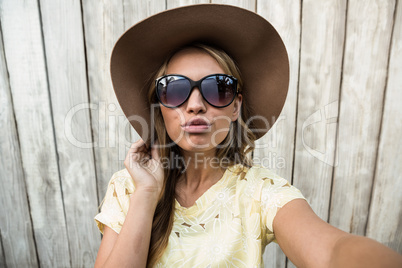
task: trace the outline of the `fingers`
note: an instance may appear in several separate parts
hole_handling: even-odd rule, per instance
[[[135,142],[130,146],[130,150],[134,152],[138,152],[142,151],[143,152],[147,152],[148,150],[147,146],[143,140],[141,139],[139,139],[139,140]]]
[[[126,160],[129,165],[132,161],[143,164],[147,164],[149,160],[153,159],[159,162],[160,158],[160,157],[158,149],[158,144],[156,141],[155,144],[150,146],[145,143],[142,139],[139,139],[139,140],[133,143],[130,148],[127,155]]]
[[[146,155],[147,150],[146,150],[144,141],[141,139],[139,139],[139,140],[133,143],[128,151],[124,164],[128,167],[133,168],[133,164],[134,164],[144,160],[141,159],[148,158],[150,157]]]

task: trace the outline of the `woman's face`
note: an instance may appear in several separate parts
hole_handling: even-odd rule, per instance
[[[187,101],[177,108],[168,108],[160,104],[162,114],[168,135],[182,150],[190,152],[198,152],[215,151],[217,145],[223,141],[229,132],[230,123],[238,119],[242,98],[239,94],[230,105],[223,108],[216,108],[207,103],[203,98],[198,88],[199,87],[195,87]],[[180,51],[172,57],[167,67],[167,74],[180,74],[186,76],[194,81],[196,81],[210,74],[225,73],[216,60],[207,53],[201,50],[192,48]],[[185,127],[186,123],[197,118],[204,120],[208,124],[205,126],[195,126]]]

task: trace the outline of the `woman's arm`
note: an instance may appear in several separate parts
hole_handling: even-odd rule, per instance
[[[156,147],[149,148],[141,139],[134,143],[130,148],[124,163],[128,171],[134,182],[135,188],[134,192],[131,194],[129,208],[119,235],[108,227],[105,227],[104,234],[94,267],[146,267],[151,235],[153,219],[158,200],[159,200],[162,188],[164,175],[162,167],[160,163],[160,158]]]
[[[293,263],[298,267],[402,267],[402,256],[385,246],[371,239],[359,236],[349,234],[334,227],[319,218],[313,211],[306,201],[301,199],[295,199],[280,209],[274,219],[273,225],[274,233],[280,247]]]
[[[110,228],[105,226],[103,239],[100,246],[95,264],[95,267],[145,267],[146,265],[150,240],[151,234],[152,222],[157,202],[158,196],[149,192],[141,191],[134,191],[130,198],[130,204],[125,221],[119,234],[118,234]]]
[[[376,241],[365,237],[354,235],[349,235],[339,240],[338,241],[333,251],[330,267],[390,267],[402,268],[402,256],[396,252]]]

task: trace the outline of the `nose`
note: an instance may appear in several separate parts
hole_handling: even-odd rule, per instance
[[[193,113],[197,114],[201,112],[205,112],[206,111],[206,107],[204,101],[204,100],[198,87],[194,87],[187,101],[186,111],[189,113]]]

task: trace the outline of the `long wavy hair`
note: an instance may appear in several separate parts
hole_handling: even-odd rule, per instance
[[[162,256],[168,244],[169,236],[173,228],[175,201],[175,192],[176,184],[180,176],[184,171],[186,167],[180,165],[181,161],[174,161],[177,157],[181,157],[180,149],[170,138],[166,131],[161,111],[158,105],[154,111],[153,134],[159,145],[159,154],[162,159],[169,159],[169,163],[175,163],[175,166],[164,167],[164,182],[161,196],[156,208],[153,220],[150,245],[147,262],[147,267],[152,267]],[[228,166],[228,168],[236,164],[241,164],[245,167],[251,167],[252,163],[251,152],[254,150],[256,137],[245,123],[243,119],[247,119],[249,113],[243,97],[243,104],[241,108],[241,113],[236,121],[231,123],[228,134],[224,140],[217,147],[216,156],[220,161],[220,167]],[[207,53],[214,58],[226,73],[237,78],[239,91],[243,89],[243,82],[241,76],[240,71],[235,62],[229,55],[222,50],[205,44],[198,43],[194,43],[181,48],[172,53],[152,76],[149,81],[148,101],[152,104],[158,104],[154,83],[155,79],[165,74],[170,60],[175,53],[187,48],[194,48],[199,49]]]

